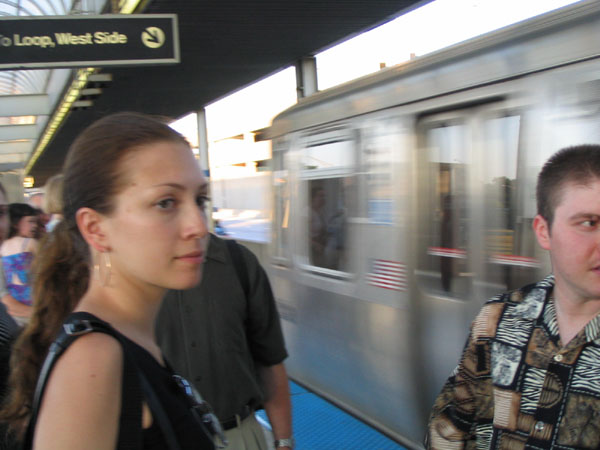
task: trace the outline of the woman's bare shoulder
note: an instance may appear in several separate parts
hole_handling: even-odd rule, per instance
[[[1,244],[0,251],[3,256],[8,256],[26,251],[34,251],[37,246],[37,242],[35,239],[22,237],[23,236],[14,236],[6,240]]]
[[[95,394],[90,393],[88,387],[99,389],[111,386],[122,378],[123,356],[123,351],[119,342],[113,337],[104,333],[93,332],[82,336],[74,341],[57,361],[48,380],[48,389],[52,388],[53,384],[63,386],[71,392],[75,389],[81,389],[80,394],[86,396],[94,396]]]
[[[120,343],[114,338],[103,333],[89,333],[74,341],[58,360],[51,373],[44,393],[35,435],[36,443],[40,443],[42,449],[75,449],[85,439],[98,443],[97,449],[114,448],[118,432],[118,418],[120,413],[123,358],[123,353]],[[68,433],[58,433],[57,430],[73,430]]]
[[[0,250],[3,256],[8,256],[15,253],[19,252],[22,242],[23,238],[19,236],[15,236],[6,240],[1,244]]]
[[[95,362],[100,362],[102,367],[108,364],[115,364],[121,366],[123,352],[120,342],[114,337],[108,334],[101,332],[90,332],[79,337],[67,348],[61,357],[58,362],[63,362],[64,364],[77,363],[81,361],[94,365]]]

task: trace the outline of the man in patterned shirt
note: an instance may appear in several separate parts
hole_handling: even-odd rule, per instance
[[[600,446],[600,145],[584,145],[561,150],[549,159],[539,175],[536,195],[538,210],[533,226],[539,245],[549,252],[554,274],[533,285],[497,296],[488,301],[474,321],[459,365],[444,386],[433,407],[426,439],[426,448],[443,449],[547,449],[592,449]]]

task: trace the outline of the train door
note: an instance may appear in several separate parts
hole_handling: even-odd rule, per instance
[[[419,322],[423,377],[427,384],[424,401],[428,409],[458,360],[471,322],[485,300],[498,293],[535,279],[538,262],[535,258],[535,241],[530,227],[535,211],[527,210],[524,195],[519,186],[519,139],[522,120],[520,114],[488,106],[422,117],[418,125],[419,146],[418,159],[418,238],[416,280],[418,295],[416,299]]]
[[[293,322],[286,324],[286,345],[291,356],[286,362],[289,373],[315,390],[327,392],[334,399],[353,399],[356,395],[356,381],[368,378],[371,367],[366,367],[362,337],[369,332],[364,322],[366,305],[356,299],[356,246],[357,228],[356,217],[358,132],[347,124],[311,130],[297,136],[290,149],[290,195],[292,204],[289,221],[291,232],[289,243],[292,284],[289,300],[293,310]],[[282,204],[280,218],[286,218],[285,209]],[[341,373],[349,375],[340,378]]]

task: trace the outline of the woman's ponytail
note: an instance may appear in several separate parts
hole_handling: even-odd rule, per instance
[[[33,297],[34,301],[33,313],[28,324],[14,344],[11,357],[11,374],[9,380],[9,396],[0,415],[1,420],[10,421],[10,427],[19,436],[24,430],[30,414],[30,409],[38,375],[50,345],[57,335],[66,316],[71,313],[87,289],[89,278],[89,249],[76,228],[70,227],[66,221],[61,221],[52,232],[47,234],[42,240],[32,266]]]

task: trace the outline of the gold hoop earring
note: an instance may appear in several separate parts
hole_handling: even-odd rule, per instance
[[[111,275],[111,270],[112,266],[111,265],[110,256],[108,252],[100,252],[99,257],[98,256],[99,261],[94,264],[94,274],[96,278],[102,286],[106,286],[110,283]],[[100,263],[103,258],[104,273],[105,271],[104,276],[102,276]]]

